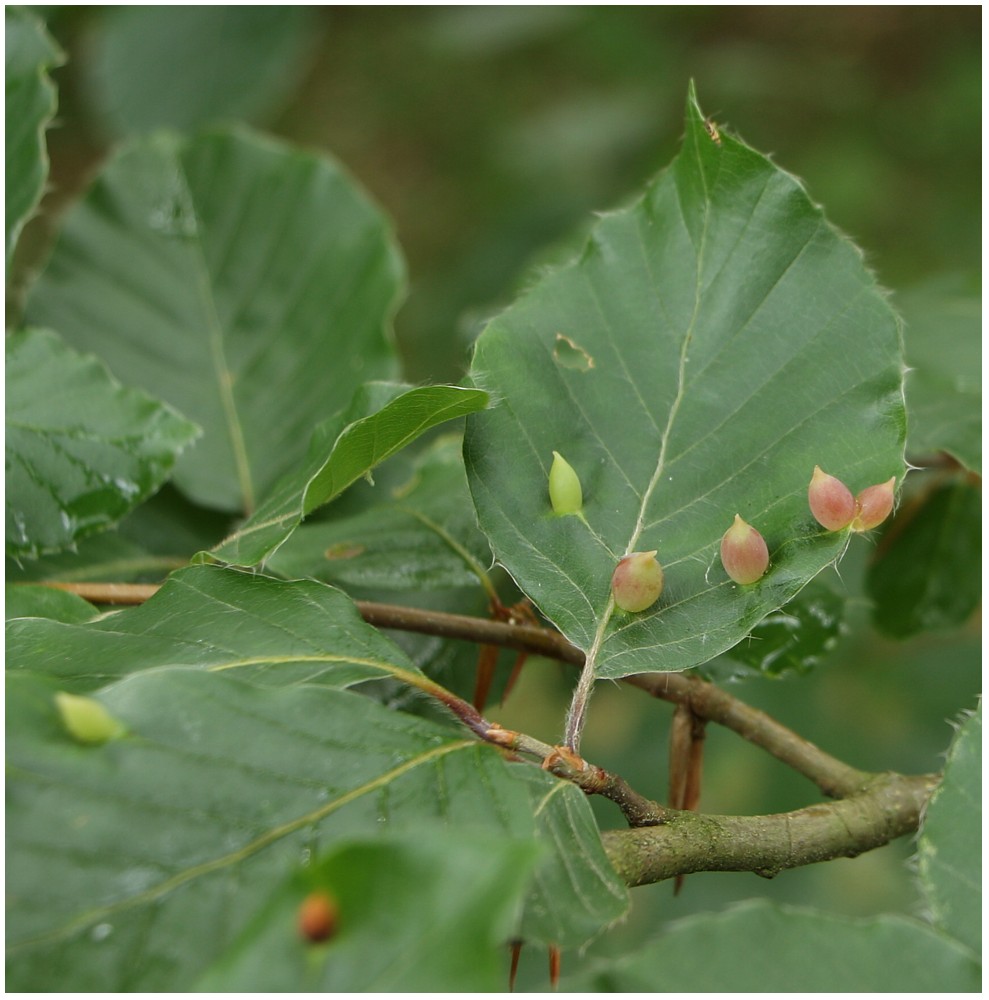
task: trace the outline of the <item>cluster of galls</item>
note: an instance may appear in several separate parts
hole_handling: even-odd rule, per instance
[[[867,531],[879,525],[892,511],[895,493],[895,476],[883,483],[868,487],[855,497],[844,483],[816,467],[808,489],[809,508],[816,520],[829,531]],[[623,557],[614,571],[611,587],[616,606],[625,612],[641,612],[652,606],[663,592],[664,574],[654,552],[633,552]],[[753,584],[763,577],[769,566],[768,546],[759,531],[736,514],[733,523],[721,538],[720,555],[725,571],[734,582],[743,585]],[[581,486],[574,469],[555,451],[549,479],[549,493],[554,512],[558,514],[580,514],[583,502]]]

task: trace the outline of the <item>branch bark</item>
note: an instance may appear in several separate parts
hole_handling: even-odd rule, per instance
[[[684,812],[673,813],[663,824],[603,833],[603,841],[610,861],[629,886],[643,885],[699,871],[747,871],[771,878],[782,870],[842,857],[854,857],[917,829],[922,811],[939,778],[935,775],[907,776],[892,773],[875,776],[864,791],[840,801],[814,805],[793,812],[763,816],[721,816]]]
[[[874,774],[856,769],[828,754],[762,712],[697,677],[673,672],[628,676],[624,680],[657,698],[688,707],[698,719],[722,724],[811,780],[825,795],[840,800],[772,816],[718,816],[668,809],[637,794],[620,778],[584,761],[574,753],[489,724],[474,708],[446,690],[442,699],[479,737],[511,751],[537,757],[546,769],[576,784],[588,794],[601,794],[618,804],[632,829],[603,832],[604,845],[613,864],[629,885],[639,885],[700,871],[751,871],[769,878],[782,870],[839,857],[853,857],[917,829],[925,803],[940,778],[935,775]],[[409,631],[516,649],[583,667],[585,654],[554,630],[516,622],[494,621],[433,611],[360,601],[356,603],[365,620],[376,627]],[[98,603],[139,604],[158,588],[150,585],[48,583]]]

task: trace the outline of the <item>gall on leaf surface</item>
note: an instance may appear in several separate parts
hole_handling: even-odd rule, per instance
[[[853,244],[833,229],[798,181],[725,130],[713,142],[693,93],[689,94],[683,150],[632,207],[603,216],[578,259],[545,276],[486,328],[477,342],[471,373],[475,385],[490,392],[497,405],[468,419],[464,456],[477,515],[497,557],[542,612],[593,659],[598,676],[616,677],[644,670],[680,670],[705,662],[735,644],[841,554],[845,539],[824,532],[807,510],[806,484],[815,465],[841,470],[850,481],[873,484],[903,473],[905,423],[900,323]],[[610,594],[611,571],[626,552],[656,549],[667,584],[657,605],[633,619],[615,613]],[[770,551],[771,569],[759,583],[742,590],[727,577],[717,555],[725,523],[736,513],[759,526]],[[565,454],[584,484],[583,519],[553,517],[545,489],[553,449]],[[557,362],[554,347],[561,333],[593,361],[580,370]]]
[[[7,847],[18,862],[8,872],[7,983],[15,990],[108,992],[189,990],[226,954],[238,970],[238,943],[265,929],[265,912],[292,874],[311,872],[309,860],[356,841],[383,844],[383,836],[415,837],[431,845],[452,841],[450,850],[419,852],[404,869],[402,897],[394,892],[400,857],[379,858],[381,879],[364,881],[363,914],[358,912],[360,886],[346,884],[341,872],[328,873],[341,907],[339,932],[328,944],[344,961],[326,969],[325,989],[397,988],[388,971],[405,968],[405,988],[428,984],[430,953],[419,954],[424,924],[473,926],[475,947],[461,951],[469,935],[429,937],[430,942],[456,940],[448,951],[474,969],[511,938],[578,948],[627,911],[628,893],[608,861],[585,793],[536,767],[507,761],[499,751],[456,729],[390,709],[361,694],[314,684],[263,687],[233,673],[165,666],[128,675],[100,690],[99,701],[131,734],[94,750],[67,737],[53,699],[62,682],[35,672],[11,672],[7,679],[9,785]],[[272,938],[255,939],[272,963],[264,975],[265,988],[289,992],[312,990],[299,954],[296,896],[282,924],[287,953]],[[387,933],[386,959],[370,962],[367,936],[373,933],[379,949]],[[428,920],[412,920],[416,891]],[[480,833],[482,849],[468,849]],[[496,984],[471,978],[481,989]]]

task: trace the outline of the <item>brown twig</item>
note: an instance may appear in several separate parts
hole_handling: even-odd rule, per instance
[[[745,704],[719,688],[691,675],[676,673],[657,673],[628,676],[623,680],[663,700],[688,706],[699,719],[718,723],[765,750],[815,783],[829,797],[844,797],[861,789],[872,775],[844,764],[759,710]],[[584,663],[584,653],[554,630],[533,625],[497,621],[430,610],[358,600],[357,606],[364,620],[375,627],[402,630],[511,648],[580,666]],[[158,589],[156,585],[109,583],[52,583],[45,584],[72,592],[96,603],[124,605],[143,603]]]
[[[844,856],[852,857],[917,829],[922,810],[939,777],[931,775],[872,774],[847,766],[767,715],[711,684],[686,674],[654,673],[623,678],[653,696],[686,707],[698,720],[716,722],[764,749],[815,783],[824,794],[841,800],[773,816],[714,816],[668,809],[637,794],[623,779],[586,762],[573,752],[491,724],[472,705],[426,678],[413,681],[448,706],[481,740],[539,759],[547,770],[578,785],[589,794],[601,794],[618,804],[633,829],[603,833],[607,855],[630,886],[704,870],[752,871],[768,877],[783,869]],[[582,666],[583,652],[553,630],[512,621],[501,622],[433,611],[357,601],[362,617],[372,625],[502,646]],[[150,585],[49,583],[98,603],[137,604],[147,599],[157,588]]]
[[[606,831],[602,834],[607,855],[628,886],[647,884],[699,871],[748,871],[770,878],[782,870],[841,857],[854,857],[917,829],[923,809],[939,778],[935,775],[909,776],[886,774],[874,776],[868,786],[857,794],[836,802],[816,804],[793,812],[764,816],[717,816],[686,812],[670,814],[664,824],[623,831]]]

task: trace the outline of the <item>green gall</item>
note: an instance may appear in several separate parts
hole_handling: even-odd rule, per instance
[[[553,511],[557,514],[563,515],[580,513],[583,502],[581,485],[576,473],[567,461],[557,451],[552,451],[554,456],[549,475],[549,493]]]
[[[819,466],[815,466],[813,475],[808,488],[808,500],[811,512],[817,521],[829,531],[839,531],[849,526],[856,513],[855,499],[848,488],[838,479],[823,472]]]
[[[769,564],[769,555],[767,545],[761,534],[753,527],[736,514],[732,525],[722,537],[720,551],[722,563],[729,577],[738,584],[750,584],[759,580],[765,573]]]
[[[56,692],[55,702],[62,722],[69,734],[80,743],[91,745],[103,744],[124,734],[126,728],[106,710],[103,704],[92,698],[74,695],[64,692]]]
[[[856,515],[851,525],[853,531],[860,532],[869,530],[877,526],[887,518],[892,510],[894,504],[896,476],[886,482],[869,487],[860,492],[856,498]]]
[[[633,613],[640,612],[648,608],[658,600],[664,586],[664,574],[661,566],[654,556],[658,553],[654,550],[649,552],[634,552],[622,558],[615,569],[612,579],[612,592],[615,603],[621,610]]]

